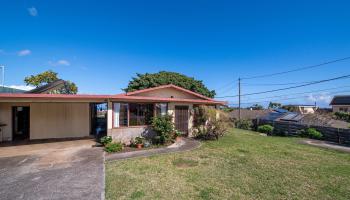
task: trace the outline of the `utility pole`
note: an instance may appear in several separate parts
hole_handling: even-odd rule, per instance
[[[239,95],[238,93],[239,99],[239,120],[241,120],[241,78],[239,78],[238,81],[238,87]]]
[[[1,86],[4,87],[4,83],[5,73],[5,66],[1,66],[0,64],[0,68],[2,69],[2,82]]]

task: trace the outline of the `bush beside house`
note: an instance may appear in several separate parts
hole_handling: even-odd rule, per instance
[[[323,135],[323,134],[314,128],[306,128],[308,129],[303,129],[299,131],[299,136],[302,137],[307,137],[313,139],[318,139],[318,140],[322,139]]]
[[[273,133],[274,127],[270,125],[266,124],[267,125],[262,125],[257,128],[257,131],[261,133],[264,133],[270,135]]]
[[[123,147],[123,145],[119,142],[114,142],[107,144],[105,147],[105,151],[109,153],[112,153],[122,151]]]
[[[100,143],[104,146],[104,150],[109,153],[118,152],[122,150],[123,149],[123,145],[119,142],[114,142],[112,141],[112,137],[110,136],[105,136],[100,139]]]
[[[229,128],[233,126],[231,122],[228,114],[226,113],[207,106],[199,106],[194,109],[194,119],[193,136],[196,138],[208,140],[215,139],[217,140],[224,135]]]
[[[164,115],[166,116],[154,117],[152,120],[152,127],[156,134],[156,135],[153,139],[153,143],[158,144],[163,144],[170,143],[172,139],[174,139],[175,134],[175,130],[174,125],[172,121],[172,116],[168,115]]]
[[[236,120],[235,123],[235,127],[240,129],[249,130],[253,127],[253,124],[251,120],[242,119],[240,120]]]
[[[336,119],[345,121],[350,123],[350,113],[344,112],[335,112],[334,114],[336,118]]]

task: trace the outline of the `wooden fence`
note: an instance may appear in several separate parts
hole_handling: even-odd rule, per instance
[[[259,126],[260,125],[268,124],[274,127],[274,134],[277,135],[295,136],[299,136],[301,130],[309,128],[314,128],[320,132],[322,133],[323,137],[324,140],[337,143],[339,144],[350,145],[350,129],[345,129],[329,127],[319,126],[312,126],[304,124],[292,123],[294,122],[274,121],[257,119],[253,121],[255,128]]]

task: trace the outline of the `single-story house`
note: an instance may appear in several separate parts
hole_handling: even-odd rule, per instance
[[[57,80],[47,84],[42,85],[33,89],[28,91],[14,88],[4,86],[0,86],[0,93],[23,93],[42,94],[55,94],[59,92],[57,91],[64,87],[66,82],[64,80],[60,79]]]
[[[333,112],[350,112],[350,95],[342,95],[340,96],[334,96],[330,104],[332,107]]]
[[[112,95],[91,95],[79,94],[75,95],[53,94],[13,93],[6,93],[0,94],[0,124],[1,130],[0,137],[0,141],[7,141],[29,139],[29,140],[59,138],[76,138],[94,136],[107,135],[112,136],[114,140],[118,140],[124,142],[128,142],[134,137],[147,134],[151,132],[150,125],[152,117],[167,114],[173,116],[173,121],[177,130],[181,131],[185,134],[191,135],[191,130],[193,123],[193,108],[198,105],[205,105],[217,107],[226,103],[224,102],[215,100],[183,88],[171,84],[127,93]]]
[[[318,107],[315,105],[286,105],[283,107],[288,107],[288,110],[302,114],[313,114],[317,111]]]
[[[0,93],[23,93],[27,91],[23,90],[22,90],[9,87],[4,86],[0,86]]]

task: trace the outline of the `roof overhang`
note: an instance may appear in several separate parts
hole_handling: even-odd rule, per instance
[[[228,103],[221,101],[217,101],[212,99],[208,100],[196,99],[190,99],[168,98],[151,97],[139,96],[130,96],[122,94],[120,95],[96,95],[80,94],[76,95],[54,94],[28,94],[24,93],[16,94],[2,93],[4,94],[0,94],[0,102],[106,102],[110,101],[131,102],[166,102],[189,103],[195,104],[218,105],[224,105]]]

